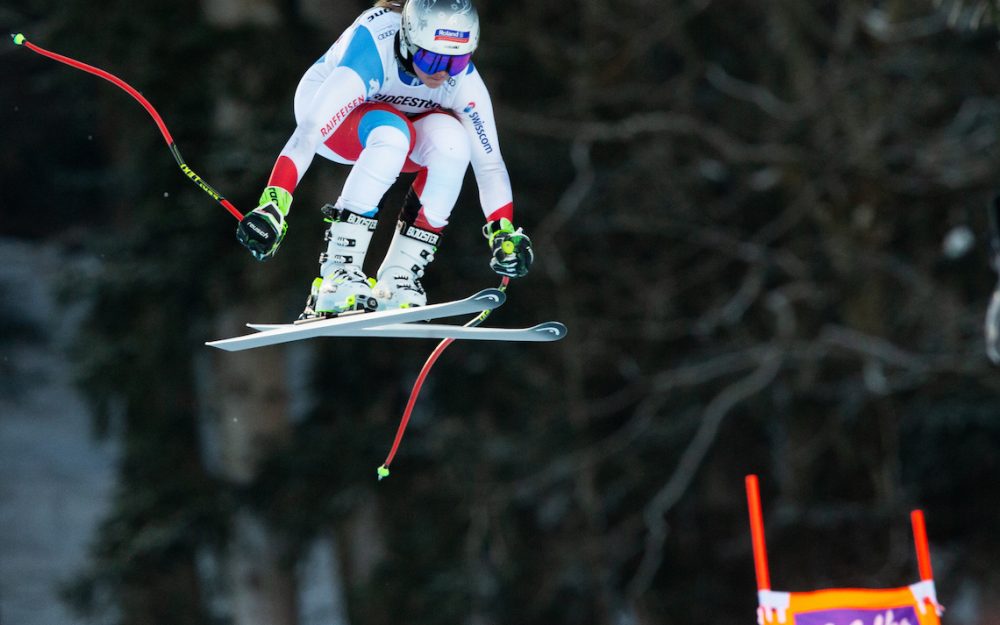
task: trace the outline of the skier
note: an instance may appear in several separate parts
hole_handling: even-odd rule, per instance
[[[470,58],[479,41],[479,18],[470,0],[381,0],[361,14],[300,80],[294,100],[297,127],[277,159],[258,207],[244,217],[237,229],[238,240],[260,261],[273,256],[285,235],[292,195],[315,155],[353,166],[336,203],[322,207],[329,225],[326,251],[320,255],[320,277],[314,280],[303,318],[319,317],[376,304],[381,309],[426,305],[427,298],[420,280],[437,251],[442,229],[447,225],[469,163],[473,166],[486,223],[483,230],[492,254],[490,265],[500,276],[525,276],[533,260],[531,241],[522,229],[513,227],[513,198],[508,173],[501,155],[489,92]],[[379,202],[401,172],[417,172],[402,207],[393,239],[373,281],[361,269],[376,224]]]

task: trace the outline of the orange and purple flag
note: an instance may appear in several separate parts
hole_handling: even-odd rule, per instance
[[[751,475],[746,477],[746,484],[758,590],[758,624],[763,625],[939,625],[943,607],[937,599],[931,566],[923,514],[920,510],[913,510],[911,517],[921,581],[897,588],[885,589],[831,589],[802,592],[784,592],[771,589],[757,476]]]

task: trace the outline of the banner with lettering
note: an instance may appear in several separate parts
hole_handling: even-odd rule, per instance
[[[939,605],[933,582],[927,580],[908,586],[891,589],[835,589],[806,592],[784,592],[768,590],[758,590],[758,624],[763,625],[939,625]]]
[[[920,581],[903,587],[886,589],[832,589],[803,592],[772,591],[758,481],[756,475],[747,475],[746,486],[754,560],[758,589],[758,625],[940,625],[940,617],[945,608],[937,601],[923,511],[913,509],[911,517]]]

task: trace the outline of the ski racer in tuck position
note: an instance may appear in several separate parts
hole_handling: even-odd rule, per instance
[[[287,218],[295,189],[316,154],[352,167],[336,203],[322,207],[330,228],[325,232],[326,250],[320,257],[320,277],[314,280],[302,318],[323,317],[358,308],[401,308],[426,305],[427,297],[419,279],[436,254],[440,237],[457,199],[468,164],[472,164],[486,221],[483,232],[490,248],[492,269],[501,276],[518,277],[527,274],[533,259],[531,240],[513,224],[513,201],[509,176],[501,155],[490,97],[485,83],[470,59],[479,39],[479,18],[470,0],[380,0],[363,12],[301,79],[293,101],[297,127],[279,155],[258,206],[238,225],[237,238],[260,261],[274,255],[287,231]],[[363,274],[362,266],[375,228],[379,202],[401,172],[417,173],[403,204],[391,243],[374,279]]]

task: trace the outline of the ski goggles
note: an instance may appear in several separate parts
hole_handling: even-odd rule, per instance
[[[412,55],[414,67],[415,66],[428,75],[432,75],[444,70],[451,76],[456,76],[463,72],[467,67],[471,58],[471,53],[460,55],[449,55],[436,53],[417,47],[416,52]]]

